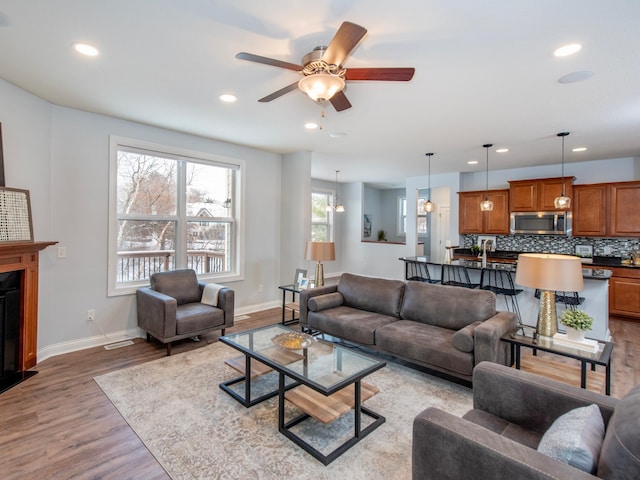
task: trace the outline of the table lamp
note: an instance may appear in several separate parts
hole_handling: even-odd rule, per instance
[[[305,255],[305,259],[317,261],[315,276],[315,286],[324,286],[324,278],[322,261],[331,261],[335,260],[335,246],[334,242],[318,242],[308,241],[306,245]]]
[[[515,283],[524,286],[541,290],[536,331],[540,336],[551,337],[558,332],[555,296],[555,291],[578,292],[584,290],[584,284],[582,272],[582,263],[578,257],[567,255],[528,253],[518,255]]]

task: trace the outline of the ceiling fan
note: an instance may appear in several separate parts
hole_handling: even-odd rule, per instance
[[[367,33],[365,28],[350,22],[344,22],[339,29],[327,47],[319,46],[304,56],[301,65],[296,64],[243,52],[237,53],[236,58],[292,70],[303,75],[303,78],[289,85],[258,100],[260,102],[269,102],[298,88],[309,96],[313,100],[319,102],[330,101],[337,111],[344,111],[352,106],[343,91],[346,81],[362,81],[366,80],[385,81],[410,81],[415,73],[415,68],[344,68],[342,64],[350,53]]]

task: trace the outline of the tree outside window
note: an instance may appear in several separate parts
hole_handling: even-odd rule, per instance
[[[326,192],[312,192],[312,216],[312,228],[311,237],[312,241],[331,241],[332,237],[332,225],[333,215],[331,209],[333,194]]]
[[[236,243],[234,210],[238,165],[216,164],[171,154],[165,154],[119,145],[115,154],[115,212],[116,231],[112,240],[115,248],[110,248],[110,278],[110,287],[144,284],[153,273],[181,268],[192,268],[199,274],[214,276],[231,272],[236,264]]]

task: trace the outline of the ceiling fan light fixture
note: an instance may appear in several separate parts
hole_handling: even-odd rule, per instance
[[[344,79],[337,75],[330,74],[330,73],[321,72],[315,74],[309,75],[302,78],[298,83],[298,88],[309,96],[313,100],[317,102],[329,101],[335,94],[343,90],[345,86],[345,82]]]

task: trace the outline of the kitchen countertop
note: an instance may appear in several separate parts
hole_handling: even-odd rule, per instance
[[[606,280],[610,279],[612,275],[612,271],[592,264],[585,264],[582,269],[583,273],[583,278],[587,279],[602,280]],[[503,270],[515,273],[517,266],[517,259],[508,259],[497,257],[489,257],[488,255],[486,268]],[[482,261],[476,256],[469,255],[456,258],[450,264],[466,266],[466,268],[478,270],[482,269]],[[398,259],[402,261],[410,260],[441,265],[443,262],[434,261],[428,256],[415,256],[413,257],[402,257]]]

